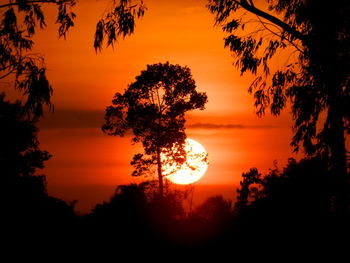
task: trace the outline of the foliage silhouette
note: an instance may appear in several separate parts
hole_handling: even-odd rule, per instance
[[[14,88],[18,90],[27,97],[24,106],[24,113],[30,118],[37,119],[43,115],[43,106],[49,106],[49,109],[53,109],[50,98],[53,92],[52,86],[47,78],[44,57],[37,54],[31,53],[35,44],[33,38],[38,29],[44,29],[46,26],[45,15],[43,9],[44,5],[56,6],[58,11],[56,22],[59,25],[58,30],[58,36],[65,38],[69,29],[74,26],[74,20],[76,16],[72,9],[76,4],[76,0],[9,0],[0,5],[0,79],[5,79],[12,83],[14,79]],[[105,39],[107,37],[106,46],[109,46],[116,42],[120,36],[124,37],[133,33],[135,26],[135,17],[141,18],[146,8],[142,1],[125,0],[111,1],[110,11],[97,22],[94,40],[94,48],[101,51]]]
[[[23,110],[23,106],[18,102],[12,104],[12,103],[5,101],[5,97],[4,93],[0,95],[0,120],[1,124],[0,135],[2,139],[0,150],[0,166],[2,171],[3,177],[9,178],[20,177],[28,177],[34,175],[36,169],[40,169],[44,167],[44,163],[52,156],[46,151],[39,150],[39,144],[37,136],[38,130],[35,125],[34,121],[24,119],[22,115]]]
[[[302,244],[307,245],[303,242],[313,242],[318,245],[329,246],[348,234],[350,229],[347,223],[349,219],[350,213],[333,213],[335,203],[330,197],[332,194],[329,185],[332,181],[328,171],[327,163],[320,155],[312,158],[306,158],[298,162],[291,158],[288,162],[287,166],[281,171],[277,169],[272,170],[263,178],[255,168],[246,173],[241,183],[241,187],[238,191],[238,196],[234,212],[235,216],[234,227],[237,231],[236,234],[246,238],[253,234],[263,236],[268,236],[272,239],[290,242],[295,239]],[[249,202],[241,202],[249,196],[251,197]]]
[[[108,237],[109,235],[113,236],[114,233],[117,233],[125,239],[128,239],[129,235],[131,240],[136,237],[141,238],[142,233],[146,223],[145,219],[147,202],[147,198],[145,191],[146,184],[137,185],[135,184],[118,186],[114,194],[111,198],[109,202],[104,202],[101,204],[96,205],[92,212],[86,218],[87,226],[93,230],[95,235]]]
[[[259,116],[263,115],[268,106],[273,115],[279,115],[282,109],[286,107],[288,100],[291,104],[294,123],[294,136],[291,144],[297,152],[301,143],[307,155],[322,153],[329,156],[329,163],[334,182],[333,196],[335,197],[338,211],[348,210],[347,204],[349,200],[348,194],[349,180],[347,176],[346,151],[344,132],[350,132],[350,117],[348,107],[350,100],[349,72],[350,10],[348,1],[341,0],[331,3],[316,0],[308,1],[267,1],[258,7],[253,0],[234,0],[230,1],[218,0],[209,0],[208,8],[215,16],[216,25],[221,25],[224,32],[228,34],[225,40],[225,44],[235,55],[237,59],[235,64],[243,74],[248,71],[258,76],[249,88],[249,92],[254,94],[256,110]],[[286,59],[283,67],[275,69],[276,64],[274,60],[277,55],[281,58],[284,51]],[[321,118],[322,113],[326,113],[326,119]]]
[[[243,180],[240,183],[241,188],[236,190],[238,194],[237,197],[237,201],[235,205],[235,210],[239,212],[247,207],[251,202],[251,200],[255,200],[258,199],[261,193],[261,189],[259,187],[263,182],[261,175],[256,168],[251,168],[249,172],[247,173],[243,173],[242,176]]]
[[[0,79],[8,78],[11,82],[14,75],[14,88],[20,90],[27,98],[23,108],[24,113],[30,118],[36,119],[43,115],[43,106],[47,105],[51,107],[50,99],[52,94],[52,88],[46,76],[46,69],[44,59],[41,55],[31,53],[34,45],[33,38],[38,28],[42,29],[46,26],[44,13],[41,4],[47,4],[56,5],[58,10],[57,20],[56,22],[59,26],[58,31],[59,37],[65,37],[68,30],[74,25],[73,21],[76,15],[68,9],[75,5],[75,0],[65,0],[61,1],[51,0],[47,1],[15,0],[0,5],[1,14],[0,21]]]
[[[127,131],[131,130],[134,136],[132,140],[134,143],[141,142],[143,146],[146,157],[142,154],[136,154],[131,164],[135,166],[134,176],[147,174],[152,165],[156,165],[159,185],[159,194],[163,196],[163,176],[161,154],[165,156],[169,156],[174,163],[183,163],[186,159],[186,154],[184,150],[185,136],[185,112],[199,108],[203,110],[204,106],[207,101],[207,97],[205,93],[197,92],[195,82],[193,79],[189,68],[171,64],[170,63],[147,65],[147,70],[142,71],[140,75],[136,77],[136,81],[129,85],[123,94],[117,92],[112,102],[112,106],[107,107],[105,118],[106,122],[101,129],[109,135],[118,136],[124,136]]]
[[[125,251],[135,247],[135,242],[140,245],[137,247],[138,251],[149,251],[158,247],[170,247],[175,241],[178,228],[178,221],[183,217],[183,209],[181,201],[181,196],[175,193],[166,192],[162,198],[158,195],[151,194],[155,191],[151,188],[155,187],[153,183],[146,182],[139,184],[133,184],[118,186],[113,196],[109,201],[96,205],[92,212],[84,217],[82,223],[82,236],[88,243],[92,242],[94,248],[96,244],[95,240],[98,240],[97,245],[104,240],[108,241],[113,240],[113,246]],[[103,247],[109,243],[103,243]]]
[[[181,203],[181,194],[168,192],[161,199],[159,195],[155,195],[148,189],[155,187],[152,183],[133,184],[118,186],[112,198],[107,202],[97,205],[91,213],[78,219],[70,218],[71,222],[79,222],[65,234],[66,242],[72,241],[78,251],[84,252],[90,250],[114,254],[123,254],[134,255],[136,249],[142,257],[148,257],[154,249],[160,249],[165,253],[175,253],[180,257],[192,253],[196,255],[205,257],[205,253],[212,253],[216,255],[222,255],[229,252],[244,253],[253,251],[262,252],[270,257],[276,254],[275,249],[288,252],[299,253],[299,246],[312,244],[317,245],[322,244],[329,250],[329,245],[338,234],[345,237],[348,232],[347,224],[349,217],[333,217],[328,208],[330,204],[327,197],[330,193],[328,188],[329,178],[327,174],[327,166],[322,158],[304,159],[300,162],[290,159],[286,168],[281,171],[277,169],[271,170],[269,174],[262,177],[256,168],[245,174],[243,188],[249,184],[255,187],[260,186],[258,196],[251,186],[247,189],[253,193],[243,209],[238,209],[237,204],[233,213],[230,201],[224,200],[222,196],[211,197],[201,205],[196,208],[192,214],[184,215]],[[63,216],[66,206],[62,203],[62,210],[54,209],[61,216],[59,220],[68,220]],[[56,228],[62,223],[57,222],[53,224],[46,224],[46,232]],[[39,204],[38,211],[45,211]],[[53,203],[49,203],[49,207],[54,208]],[[39,197],[35,202],[40,204]],[[32,187],[27,190],[36,188]]]
[[[73,204],[68,204],[60,199],[49,196],[47,193],[45,175],[37,175],[37,170],[44,168],[44,163],[52,156],[47,152],[39,149],[39,144],[37,136],[38,130],[35,125],[36,123],[23,117],[23,107],[19,102],[13,103],[5,101],[5,95],[1,93],[0,100],[0,136],[1,140],[0,147],[0,169],[1,179],[0,203],[2,218],[1,226],[3,237],[25,239],[34,235],[41,238],[45,236],[62,234],[61,230],[73,225],[75,221],[75,217]]]
[[[114,46],[114,43],[118,41],[118,38],[123,37],[124,39],[127,35],[131,35],[134,31],[135,27],[135,18],[139,18],[143,17],[146,9],[147,9],[142,0],[121,0],[119,1],[113,1],[109,11],[105,16],[98,21],[96,28],[94,42],[94,47],[96,51],[101,51],[104,44],[106,41],[106,46]]]
[[[221,195],[217,195],[208,198],[193,211],[188,217],[185,222],[192,225],[187,228],[193,228],[187,230],[189,233],[196,231],[198,232],[194,234],[192,233],[192,237],[197,243],[202,244],[218,241],[223,238],[223,237],[230,228],[233,219],[232,202],[231,200],[225,200]]]
[[[218,195],[218,196],[209,197],[204,203],[197,207],[195,213],[199,216],[204,218],[210,222],[212,222],[215,224],[221,224],[230,217],[232,210],[232,202],[228,200],[225,200],[222,196]]]

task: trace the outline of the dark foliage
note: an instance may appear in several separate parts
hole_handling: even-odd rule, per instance
[[[6,79],[11,82],[14,80],[14,88],[21,91],[22,95],[26,95],[26,101],[23,108],[24,113],[30,118],[36,119],[43,115],[43,105],[52,106],[50,100],[52,93],[52,88],[46,76],[46,68],[44,62],[44,58],[40,55],[31,53],[34,45],[33,37],[38,29],[42,29],[46,26],[44,13],[42,9],[42,4],[52,4],[57,6],[58,12],[56,24],[59,24],[58,35],[65,38],[67,31],[74,25],[73,21],[76,15],[69,9],[75,5],[75,0],[68,0],[58,1],[54,0],[42,1],[20,0],[10,0],[5,3],[0,5],[0,79]]]
[[[131,251],[138,243],[137,250],[141,252],[149,251],[158,247],[163,247],[170,246],[175,242],[178,226],[177,220],[181,220],[184,212],[182,206],[180,197],[176,194],[167,192],[163,197],[151,194],[154,190],[149,189],[155,186],[151,183],[146,182],[138,185],[134,184],[118,186],[113,197],[109,201],[96,205],[92,212],[82,218],[81,232],[83,238],[88,246],[109,246],[111,241],[114,247],[116,247],[123,251]]]
[[[27,202],[20,201],[23,205],[15,208],[23,214],[45,215],[34,219],[46,220],[44,240],[55,243],[54,252],[68,253],[69,249],[63,249],[68,244],[74,247],[73,253],[81,253],[81,255],[90,255],[127,257],[133,260],[138,258],[151,259],[160,251],[177,259],[194,257],[204,259],[208,256],[225,259],[230,255],[242,256],[251,253],[250,258],[274,258],[286,253],[296,257],[314,255],[320,249],[325,253],[332,253],[336,256],[347,251],[348,242],[345,238],[350,234],[348,223],[350,214],[336,214],[332,212],[332,205],[329,201],[327,166],[321,157],[298,161],[291,159],[283,170],[273,169],[266,176],[262,176],[256,169],[251,169],[248,173],[244,173],[237,203],[233,211],[231,202],[219,196],[211,197],[187,216],[182,206],[182,197],[179,193],[169,192],[162,197],[152,194],[155,185],[151,183],[134,184],[119,186],[109,201],[97,205],[91,213],[80,218],[68,217],[67,205],[56,199],[45,199],[48,206],[44,206],[41,197],[42,185],[40,179],[31,183],[30,188],[17,185],[13,195],[18,195],[24,189],[32,191]],[[43,221],[39,224],[30,224],[38,234]],[[16,223],[28,227],[28,215],[25,221]],[[58,236],[62,243],[56,244]],[[60,228],[61,224],[71,227]],[[53,221],[48,214],[58,220]]]
[[[29,246],[32,239],[38,244],[42,244],[48,238],[61,236],[68,231],[67,227],[73,226],[76,217],[74,213],[73,205],[48,195],[46,187],[45,175],[37,175],[37,170],[44,167],[44,162],[48,160],[51,156],[48,152],[40,150],[37,135],[38,131],[34,122],[22,117],[23,107],[19,102],[13,103],[5,101],[5,97],[3,93],[0,97],[0,136],[1,140],[0,147],[0,200],[1,216],[2,220],[0,225],[2,237],[7,240],[7,245],[14,244],[11,242],[23,242]]]
[[[349,133],[349,124],[350,84],[349,86],[350,60],[350,6],[347,0],[339,0],[332,2],[313,0],[306,1],[300,0],[291,1],[285,0],[267,0],[255,5],[255,0],[209,0],[208,9],[215,15],[216,24],[221,25],[223,30],[228,35],[225,39],[225,46],[231,50],[237,59],[235,63],[242,73],[250,72],[258,76],[249,88],[249,92],[254,94],[256,110],[259,116],[264,115],[265,109],[269,107],[273,115],[278,115],[290,102],[292,115],[294,122],[294,134],[291,144],[297,152],[301,144],[307,155],[312,156],[321,153],[328,156],[329,168],[333,176],[334,193],[337,209],[344,210],[349,198],[344,191],[350,180],[347,174],[347,164],[345,140],[345,132]],[[284,58],[284,62],[278,61]]]
[[[107,14],[103,18],[98,21],[96,28],[94,42],[94,47],[96,51],[101,51],[105,42],[107,47],[112,46],[113,47],[120,37],[124,38],[129,35],[133,33],[135,29],[135,19],[143,17],[146,8],[142,0],[120,0],[118,1],[113,1],[112,6]]]
[[[118,187],[115,195],[110,201],[96,207],[94,211],[85,218],[85,232],[95,230],[98,236],[97,240],[103,240],[110,236],[119,236],[113,243],[116,247],[133,251],[135,240],[140,244],[139,251],[150,251],[160,249],[165,253],[172,253],[176,250],[176,255],[182,257],[193,253],[199,257],[209,254],[219,256],[226,256],[233,252],[239,255],[253,253],[251,257],[273,258],[281,253],[291,253],[295,256],[308,255],[314,253],[313,246],[331,253],[335,251],[345,253],[344,246],[349,243],[344,239],[350,232],[348,224],[349,214],[334,213],[333,205],[329,198],[331,194],[329,190],[330,176],[328,175],[327,164],[320,156],[296,162],[293,158],[289,160],[287,166],[281,171],[276,168],[270,171],[267,175],[263,176],[255,168],[244,174],[234,210],[230,202],[219,196],[209,198],[191,213],[186,215],[182,212],[181,203],[178,195],[174,194],[166,195],[162,198],[156,195],[147,195],[146,185],[131,185]]]
[[[196,216],[200,217],[217,226],[224,226],[226,221],[230,218],[232,211],[232,202],[228,200],[225,200],[222,196],[218,195],[218,196],[209,197],[204,203],[197,207],[194,213]]]
[[[48,152],[40,150],[37,135],[39,129],[35,126],[35,122],[24,119],[22,114],[23,108],[19,102],[12,104],[4,100],[6,95],[2,94],[0,96],[0,123],[1,121],[0,137],[2,138],[0,150],[0,166],[3,174],[3,178],[26,177],[32,176],[37,168],[44,168],[44,162],[50,158],[50,154]]]
[[[311,251],[306,249],[308,242],[312,243],[316,246],[333,251],[336,247],[344,253],[342,241],[349,234],[350,228],[348,222],[350,218],[350,213],[339,212],[335,207],[335,200],[331,198],[333,194],[331,190],[332,179],[327,168],[327,164],[322,157],[318,156],[313,158],[305,159],[298,162],[290,158],[287,165],[282,171],[275,169],[262,178],[256,169],[252,169],[243,178],[240,189],[238,189],[238,200],[235,207],[235,233],[241,236],[246,240],[251,235],[262,237],[269,237],[271,241],[270,245],[276,246],[285,249],[291,249],[296,241],[296,251],[300,252],[304,248],[306,253]],[[247,196],[251,197],[249,202],[242,202]]]
[[[34,45],[33,37],[38,30],[46,27],[45,15],[43,11],[43,5],[52,5],[57,7],[57,15],[56,24],[58,24],[58,36],[65,38],[69,29],[74,26],[74,20],[76,16],[72,9],[76,4],[76,0],[41,0],[37,1],[27,0],[8,0],[0,5],[0,79],[4,79],[9,82],[14,81],[14,88],[18,90],[27,98],[24,107],[24,113],[30,118],[37,119],[43,115],[43,108],[45,105],[52,109],[51,98],[53,90],[46,75],[46,68],[43,56],[31,53]],[[120,37],[126,37],[134,32],[135,24],[135,18],[142,18],[146,9],[142,1],[124,0],[119,1],[111,1],[112,6],[109,12],[102,17],[97,23],[94,41],[94,46],[96,50],[101,50],[105,41],[107,46],[113,45]]]

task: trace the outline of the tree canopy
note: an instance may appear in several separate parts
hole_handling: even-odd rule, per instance
[[[337,102],[346,122],[346,127],[349,131],[349,115],[346,105],[349,101],[349,7],[346,1],[336,1],[336,3],[329,3],[317,1],[268,1],[258,8],[254,1],[236,1],[210,0],[208,7],[215,16],[217,26],[221,24],[223,31],[228,34],[225,40],[225,44],[236,56],[235,64],[243,74],[249,71],[258,76],[249,88],[249,92],[254,93],[256,107],[259,115],[264,114],[266,107],[270,108],[272,114],[279,115],[289,99],[292,104],[292,111],[295,122],[296,131],[292,143],[298,150],[298,142],[302,142],[306,152],[312,154],[319,149],[312,139],[320,139],[321,134],[317,133],[316,126],[320,113],[328,108],[331,103],[330,90],[342,88]],[[276,70],[273,59],[283,51],[290,55],[282,65],[285,65]],[[244,10],[251,15],[239,16]],[[330,124],[326,123],[324,128],[327,129]],[[332,19],[323,19],[331,15]],[[254,16],[255,20],[249,20]],[[291,57],[293,53],[297,54]]]
[[[186,137],[185,130],[185,112],[197,109],[203,110],[204,106],[207,101],[207,97],[205,93],[197,92],[195,82],[193,79],[189,68],[171,64],[168,62],[150,65],[136,77],[136,81],[130,84],[124,93],[116,93],[111,106],[107,107],[105,118],[106,122],[103,127],[103,131],[110,135],[124,136],[127,131],[131,130],[134,136],[132,140],[134,143],[141,142],[144,149],[144,154],[136,154],[133,159],[132,163],[135,168],[133,175],[143,175],[148,172],[150,167],[155,164],[157,165],[160,192],[162,192],[162,174],[161,153],[172,156],[171,160],[182,162],[185,160],[186,155],[183,148]]]
[[[273,115],[278,115],[290,102],[294,125],[294,134],[291,144],[297,152],[302,144],[307,155],[314,155],[320,152],[328,157],[330,170],[334,177],[334,190],[340,205],[345,208],[349,193],[348,186],[345,133],[350,131],[350,116],[349,112],[350,96],[349,74],[350,68],[350,7],[347,1],[339,0],[332,2],[312,0],[306,1],[269,0],[260,2],[252,0],[209,0],[208,8],[215,16],[216,24],[222,26],[223,31],[228,34],[225,38],[225,47],[229,48],[236,57],[235,64],[240,70],[241,74],[250,72],[258,76],[247,90],[254,95],[257,114],[261,116],[268,107]],[[277,67],[276,58],[282,66]],[[279,61],[285,56],[285,61]]]

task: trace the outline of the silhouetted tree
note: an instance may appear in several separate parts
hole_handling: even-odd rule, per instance
[[[136,168],[132,175],[137,176],[147,173],[152,165],[156,165],[159,185],[159,194],[163,196],[163,181],[161,153],[171,156],[174,162],[184,162],[186,155],[184,150],[185,132],[185,112],[199,108],[203,111],[207,98],[205,93],[197,92],[195,82],[193,79],[189,68],[167,63],[160,64],[147,65],[147,70],[142,71],[140,75],[136,77],[136,81],[129,85],[123,94],[117,92],[112,102],[112,106],[107,107],[105,117],[106,123],[102,126],[103,131],[109,135],[120,136],[124,136],[127,131],[131,130],[134,136],[132,140],[134,143],[141,142],[143,146],[146,157],[142,154],[136,154],[133,159],[132,164]]]
[[[295,132],[291,143],[297,152],[301,143],[309,156],[322,152],[329,157],[331,170],[334,180],[332,188],[337,201],[337,211],[348,210],[348,183],[346,160],[346,152],[344,132],[350,132],[350,113],[349,109],[350,99],[349,71],[350,67],[350,7],[348,1],[342,0],[332,2],[312,0],[308,1],[298,0],[294,1],[280,0],[260,2],[256,5],[254,0],[209,0],[208,8],[215,16],[216,24],[221,25],[224,32],[228,34],[225,40],[225,44],[235,55],[237,59],[235,64],[243,74],[248,71],[258,76],[249,88],[249,92],[254,94],[256,108],[259,116],[263,115],[268,106],[272,114],[278,116],[289,100],[291,104]],[[278,68],[275,62],[277,56],[286,58],[284,63],[279,62],[283,67]],[[326,116],[325,121],[320,114],[325,112]]]
[[[238,194],[237,197],[237,201],[235,205],[235,210],[238,210],[238,212],[245,209],[250,203],[253,200],[255,200],[259,198],[261,194],[261,190],[260,187],[263,182],[261,175],[258,171],[257,168],[251,168],[249,172],[245,173],[242,174],[242,181],[240,181],[240,188],[236,190]]]

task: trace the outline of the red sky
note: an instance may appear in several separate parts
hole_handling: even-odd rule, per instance
[[[114,186],[137,181],[131,174],[132,168],[129,164],[132,156],[140,150],[139,146],[131,146],[130,137],[120,138],[110,137],[102,133],[101,128],[105,107],[109,105],[115,92],[124,90],[148,64],[168,61],[174,64],[186,65],[190,67],[199,90],[207,93],[209,101],[204,112],[196,111],[187,116],[187,136],[200,142],[208,151],[210,164],[206,174],[197,184],[199,190],[202,185],[225,185],[225,187],[212,187],[210,194],[220,193],[228,197],[228,186],[232,185],[232,198],[235,192],[234,185],[239,183],[241,174],[253,166],[264,172],[273,167],[273,161],[277,160],[281,168],[289,157],[293,156],[289,144],[292,133],[291,128],[291,118],[286,110],[280,118],[268,116],[260,119],[255,116],[252,96],[246,92],[253,76],[241,77],[238,71],[232,64],[234,60],[229,51],[224,49],[223,35],[220,29],[214,27],[214,19],[205,6],[206,0],[161,1],[157,0],[145,0],[148,9],[143,19],[137,22],[135,34],[121,41],[113,48],[108,48],[97,54],[93,48],[93,38],[96,23],[108,6],[108,1],[83,0],[79,2],[75,9],[77,16],[74,27],[69,33],[66,40],[58,40],[55,13],[50,9],[46,9],[48,28],[38,33],[35,39],[35,51],[44,54],[49,77],[54,89],[53,101],[55,106],[55,113],[46,115],[40,124],[41,130],[40,134],[41,148],[49,151],[53,156],[42,172],[47,175],[48,188],[50,192],[68,200],[79,199],[77,207],[83,211],[93,204],[112,195]],[[104,186],[105,191],[96,190]]]

